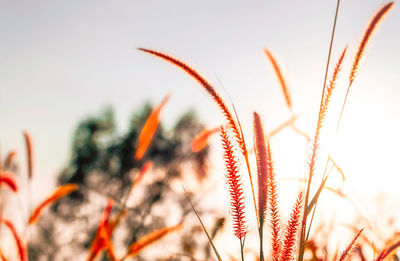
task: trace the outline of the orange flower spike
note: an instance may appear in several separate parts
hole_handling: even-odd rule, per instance
[[[105,208],[101,219],[100,220],[96,234],[95,238],[93,240],[90,248],[89,253],[88,261],[90,261],[94,260],[99,253],[103,248],[107,246],[107,239],[110,238],[114,227],[109,226],[109,220],[113,205],[114,201],[111,199],[109,199]],[[108,251],[111,251],[110,255],[113,255],[113,249],[112,249]],[[106,238],[104,233],[106,233],[107,237]]]
[[[349,77],[350,85],[351,85],[356,77],[360,61],[363,56],[366,47],[371,37],[377,26],[385,15],[391,10],[394,5],[394,2],[390,2],[381,7],[381,8],[374,16],[372,20],[370,22],[367,28],[359,45],[356,55],[354,59],[353,66]]]
[[[28,173],[28,177],[30,180],[33,176],[33,151],[32,140],[30,134],[26,131],[25,130],[23,134],[24,136],[26,145],[27,155]]]
[[[139,137],[137,151],[136,150],[135,158],[138,160],[142,159],[147,149],[148,148],[155,133],[159,124],[159,116],[161,111],[168,101],[170,97],[169,93],[163,100],[160,105],[153,110],[144,125]]]
[[[76,184],[67,184],[65,185],[59,186],[52,194],[35,208],[30,217],[28,223],[30,225],[34,224],[40,216],[42,212],[45,207],[72,192],[78,189],[78,185]]]
[[[101,227],[99,231],[99,238],[101,238],[103,242],[103,246],[108,249],[108,254],[109,258],[113,261],[117,260],[114,249],[114,247],[111,240],[110,234],[107,227]]]
[[[10,221],[6,219],[0,219],[0,223],[2,223],[6,225],[10,230],[12,233],[18,249],[18,253],[19,255],[20,261],[26,261],[28,260],[26,248],[22,242],[22,241],[17,232],[13,223]]]
[[[290,110],[291,112],[292,110],[292,105],[291,98],[290,94],[288,90],[287,84],[280,68],[274,56],[269,50],[265,48],[264,51],[271,63],[273,67],[280,84],[284,95],[287,106]]]
[[[204,129],[193,139],[192,146],[192,151],[196,153],[204,149],[208,144],[209,139],[211,136],[219,131],[219,128],[216,128],[212,129]]]
[[[152,232],[139,239],[129,247],[129,250],[125,257],[125,258],[129,257],[133,257],[137,255],[146,247],[152,244],[161,239],[168,234],[181,228],[183,224],[179,223],[178,225],[170,227],[166,227]]]
[[[13,150],[9,152],[4,162],[4,169],[9,169],[11,166],[16,155],[16,151],[14,150]]]
[[[286,229],[286,231],[283,243],[283,247],[281,255],[281,260],[284,261],[289,260],[293,260],[294,258],[294,253],[296,252],[298,233],[300,222],[300,218],[303,202],[302,192],[298,196],[297,200],[290,216]]]
[[[0,187],[3,183],[6,185],[14,192],[17,193],[18,191],[18,187],[15,179],[13,173],[9,171],[4,171],[6,172],[0,173]]]

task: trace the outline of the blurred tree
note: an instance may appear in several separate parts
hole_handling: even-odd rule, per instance
[[[172,217],[176,223],[182,220],[190,210],[182,193],[174,190],[172,182],[180,177],[183,170],[187,172],[189,167],[196,174],[199,182],[206,177],[208,148],[196,153],[191,151],[191,143],[194,137],[203,129],[203,125],[199,122],[194,111],[189,111],[182,116],[171,130],[167,130],[160,124],[144,157],[139,161],[134,158],[138,137],[143,126],[152,109],[151,105],[147,103],[137,112],[132,116],[128,131],[122,135],[117,133],[113,110],[107,107],[99,116],[86,118],[80,122],[74,133],[70,163],[64,168],[58,179],[59,184],[72,183],[78,183],[80,187],[79,191],[57,202],[39,221],[29,246],[29,254],[32,260],[80,260],[86,258],[88,249],[95,234],[98,222],[108,197],[115,199],[117,208],[124,208],[123,199],[126,195],[131,185],[132,180],[144,163],[151,160],[154,167],[154,177],[142,188],[144,192],[140,197],[135,198],[135,204],[129,207],[127,215],[115,234],[113,240],[120,246],[126,247],[142,236],[156,229],[171,224],[167,217]],[[187,242],[180,242],[184,255],[193,255],[197,246],[188,246]],[[202,232],[192,228],[187,229],[185,238],[191,238],[193,231]],[[160,212],[160,206],[164,206],[166,201],[168,206]],[[179,257],[167,260],[183,260]],[[195,239],[189,244],[198,244]],[[203,235],[198,237],[204,239]]]

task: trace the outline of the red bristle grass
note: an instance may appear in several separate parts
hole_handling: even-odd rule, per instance
[[[317,130],[318,134],[322,127],[325,120],[329,105],[333,92],[336,87],[336,83],[338,78],[341,67],[343,61],[348,47],[346,46],[342,52],[342,53],[334,69],[332,76],[326,89],[326,91],[322,105],[320,109],[320,114],[317,125]]]
[[[379,23],[382,19],[390,10],[394,6],[394,2],[390,2],[381,7],[370,22],[366,30],[360,43],[356,54],[354,60],[352,68],[349,77],[349,82],[344,100],[336,128],[336,132],[338,132],[341,120],[347,100],[350,89],[356,77],[358,70],[359,65],[364,53],[366,47],[368,43],[371,38],[372,34]]]
[[[248,155],[248,151],[246,146],[242,129],[240,123],[236,121],[233,115],[224,101],[220,95],[210,83],[202,76],[195,70],[183,62],[171,56],[158,51],[142,48],[138,48],[138,50],[151,54],[167,61],[182,69],[189,75],[197,81],[211,97],[214,101],[219,107],[229,126],[232,130],[234,134],[236,142],[237,142],[245,159],[249,177],[251,187],[254,206],[255,212],[257,217],[257,221],[259,224],[255,192],[252,178],[250,164]],[[235,116],[237,116],[236,113],[235,111]]]
[[[211,136],[219,131],[219,128],[216,128],[212,129],[204,129],[193,139],[192,146],[192,152],[198,152],[204,149],[208,144],[209,139]]]
[[[130,246],[128,252],[125,257],[134,257],[138,255],[141,251],[152,244],[153,244],[160,240],[167,235],[181,228],[184,224],[180,223],[176,225],[175,226],[162,228],[154,231],[140,238],[134,243]]]
[[[9,171],[4,171],[6,172],[0,173],[0,187],[1,185],[1,184],[5,184],[9,189],[16,193],[18,192],[18,186],[13,173]]]
[[[366,30],[360,43],[356,54],[354,60],[350,75],[349,77],[350,85],[352,84],[356,76],[358,70],[359,64],[363,56],[366,47],[375,29],[382,19],[389,11],[394,5],[394,2],[390,2],[381,7],[381,8],[374,16],[372,20],[370,22]]]
[[[267,149],[268,161],[267,161],[269,172],[268,187],[269,215],[270,215],[272,248],[272,260],[277,261],[279,260],[282,248],[281,229],[281,223],[278,205],[278,194],[277,187],[272,159],[271,152],[270,144],[268,139],[267,144]]]
[[[316,129],[312,147],[312,152],[311,159],[309,165],[309,170],[307,186],[305,200],[305,204],[306,208],[308,207],[309,195],[311,185],[314,174],[317,157],[317,153],[319,148],[319,144],[320,134],[328,109],[331,98],[334,90],[336,86],[336,82],[340,71],[343,60],[347,50],[347,45],[341,55],[336,65],[331,79],[328,85],[325,89],[324,87],[325,92],[322,94],[322,98],[320,106]],[[300,242],[301,252],[304,252],[305,236],[307,220],[308,213],[304,211],[302,220]],[[302,253],[300,253],[300,259],[302,259]]]
[[[20,261],[27,261],[28,259],[26,247],[24,245],[19,235],[18,234],[16,229],[13,223],[10,221],[6,219],[0,219],[0,223],[2,223],[8,227],[12,234],[16,243],[18,250],[19,257]]]
[[[283,76],[282,72],[275,58],[271,52],[267,49],[265,47],[264,51],[272,65],[274,69],[276,75],[278,79],[282,89],[286,103],[286,104],[290,111],[292,111],[292,106],[291,97],[284,77]]]
[[[173,57],[158,51],[142,48],[138,48],[138,50],[143,51],[156,56],[165,60],[175,65],[183,70],[192,77],[200,83],[202,87],[206,90],[215,102],[220,108],[230,127],[234,133],[236,139],[242,150],[242,151],[246,151],[243,138],[240,130],[238,125],[233,116],[233,115],[223,100],[220,95],[210,83],[195,70],[188,65],[181,61]]]
[[[264,260],[263,247],[263,228],[265,220],[265,216],[267,211],[268,195],[268,185],[269,175],[268,160],[265,136],[261,119],[258,113],[254,111],[253,116],[253,128],[255,144],[255,150],[257,167],[258,187],[258,212],[259,228],[260,256],[260,260]]]
[[[159,124],[160,118],[160,114],[163,108],[164,108],[170,97],[170,94],[167,94],[159,105],[154,109],[153,109],[151,113],[147,119],[139,135],[137,149],[136,148],[135,159],[137,160],[141,160],[145,154],[150,145],[154,135],[155,134]]]
[[[54,202],[61,198],[78,189],[79,188],[77,184],[66,184],[60,186],[56,189],[55,189],[53,193],[43,201],[33,210],[31,215],[28,221],[28,224],[31,225],[35,223],[39,218],[44,209],[45,208]]]
[[[243,187],[239,173],[238,163],[237,159],[234,154],[234,149],[229,136],[224,127],[221,127],[220,132],[224,154],[224,157],[226,169],[226,177],[228,186],[228,190],[230,195],[231,209],[231,213],[233,220],[233,227],[234,235],[240,239],[241,239],[246,235],[247,231],[246,219],[245,214],[245,201]]]
[[[357,239],[359,238],[363,230],[362,228],[356,235],[351,242],[346,248],[344,252],[341,255],[339,259],[339,261],[344,261],[352,255],[352,253],[355,249]]]
[[[11,168],[12,165],[15,157],[16,157],[16,152],[17,151],[13,150],[9,152],[4,162],[4,169],[8,169]]]
[[[382,261],[392,252],[399,247],[400,247],[400,241],[397,241],[397,242],[384,249],[379,255],[376,259],[375,261]]]
[[[33,175],[33,149],[32,140],[30,134],[26,131],[24,131],[23,134],[25,141],[27,157],[27,162],[28,176],[29,180],[32,179]]]
[[[110,243],[106,240],[110,240],[112,231],[110,231],[111,225],[110,227],[108,226],[110,217],[114,202],[112,199],[109,199],[105,208],[103,212],[103,214],[99,222],[98,228],[89,250],[89,255],[87,260],[90,261],[94,260],[104,248],[108,248],[109,252],[111,252],[109,256],[113,256],[113,248],[109,249],[110,247]]]
[[[282,261],[286,261],[293,260],[297,244],[298,238],[298,232],[300,223],[300,219],[303,202],[303,198],[302,193],[299,193],[297,200],[290,216],[286,230],[285,236],[283,241],[283,245],[281,259]]]
[[[258,182],[258,206],[260,225],[264,224],[267,207],[268,195],[267,191],[269,171],[267,165],[267,150],[264,131],[260,116],[257,112],[253,112],[253,122],[255,145],[255,149],[257,166]]]

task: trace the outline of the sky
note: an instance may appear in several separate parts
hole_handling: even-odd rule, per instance
[[[141,47],[159,50],[180,58],[198,70],[223,94],[223,87],[234,102],[245,129],[246,138],[251,142],[252,113],[255,109],[262,115],[266,130],[271,130],[290,117],[277,80],[263,52],[266,47],[274,53],[287,79],[295,110],[299,117],[299,127],[311,134],[315,127],[336,1],[271,1],[234,1],[230,0],[212,1],[101,1],[57,1],[52,0],[26,1],[1,1],[0,23],[0,143],[2,154],[16,148],[21,166],[25,164],[24,144],[21,131],[28,130],[34,139],[35,183],[39,197],[52,189],[53,179],[68,162],[74,128],[81,119],[99,113],[104,106],[110,105],[115,108],[119,131],[126,130],[131,113],[147,100],[157,103],[168,93],[173,94],[163,113],[163,121],[170,125],[189,108],[195,108],[206,125],[212,127],[220,125],[223,120],[218,109],[195,81],[170,64],[135,49]],[[400,180],[399,158],[400,108],[400,58],[399,45],[400,13],[396,5],[376,31],[362,61],[360,73],[352,88],[340,131],[334,141],[334,155],[347,175],[350,188],[367,193],[384,189],[395,192]],[[333,65],[347,43],[349,51],[332,105],[335,120],[347,86],[347,78],[356,49],[366,26],[376,11],[386,2],[379,0],[343,0],[340,8],[332,57]],[[306,172],[307,152],[309,148],[301,138],[286,130],[272,140],[277,169],[283,177],[300,177]]]

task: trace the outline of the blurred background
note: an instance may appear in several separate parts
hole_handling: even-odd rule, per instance
[[[147,185],[155,191],[168,182],[165,193],[148,194],[143,191],[141,202],[148,202],[147,211],[143,206],[139,216],[128,218],[126,226],[136,228],[139,235],[160,226],[175,223],[190,212],[182,194],[181,183],[185,183],[212,224],[217,217],[227,216],[228,210],[224,184],[224,168],[218,134],[212,137],[209,147],[198,153],[191,152],[191,141],[204,128],[216,128],[225,121],[217,107],[195,81],[173,66],[135,49],[141,47],[163,51],[188,63],[208,79],[223,96],[232,98],[242,123],[248,144],[252,144],[252,114],[254,110],[260,113],[267,131],[271,131],[291,117],[275,74],[263,51],[266,47],[274,53],[288,83],[299,128],[310,136],[314,134],[336,1],[149,1],[1,1],[0,22],[0,147],[3,156],[12,149],[17,152],[14,169],[21,184],[25,184],[26,161],[22,131],[28,131],[32,135],[34,152],[34,175],[30,192],[22,192],[19,207],[9,211],[14,214],[25,206],[27,196],[32,205],[39,203],[59,184],[74,182],[93,188],[118,197],[128,185],[131,176],[138,172],[147,159],[155,162],[154,172],[166,173],[149,180]],[[372,231],[385,241],[384,233],[399,228],[399,221],[391,218],[399,214],[400,198],[398,188],[400,173],[398,165],[400,122],[400,66],[399,37],[400,17],[397,5],[378,27],[362,61],[358,77],[353,84],[338,136],[332,135],[348,83],[347,79],[358,44],[368,23],[374,14],[386,1],[376,0],[349,0],[341,2],[331,63],[335,64],[343,48],[348,44],[349,48],[324,130],[319,171],[326,160],[326,152],[330,151],[346,177],[346,181],[336,172],[328,181],[328,186],[351,197],[352,202],[327,191],[322,197],[320,215],[324,221],[353,222],[359,218],[374,222]],[[271,139],[282,205],[282,216],[287,215],[297,193],[304,185],[298,180],[305,176],[311,145],[300,135],[287,127]],[[145,159],[136,162],[133,158],[137,136],[151,110],[168,93],[173,94],[161,115],[161,125]],[[46,220],[56,215],[66,227],[71,221],[71,208],[79,207],[82,219],[87,219],[87,202],[95,202],[98,218],[105,204],[104,198],[81,192],[73,195],[53,207]],[[163,220],[156,213],[151,220],[143,221],[143,215],[150,212],[154,204],[165,197],[167,201],[175,198],[176,208],[183,211],[171,220]],[[62,243],[45,253],[38,241],[36,251],[30,251],[34,261],[42,256],[54,255],[50,260],[68,260],[68,254],[57,252]],[[43,221],[39,238],[51,240],[60,231]],[[81,252],[88,247],[90,236],[82,235],[78,243]],[[136,236],[121,235],[122,245],[137,240]],[[385,217],[379,217],[379,206],[385,209]],[[97,221],[89,221],[94,232]],[[77,231],[88,224],[79,222]],[[347,226],[344,231],[353,232]]]

